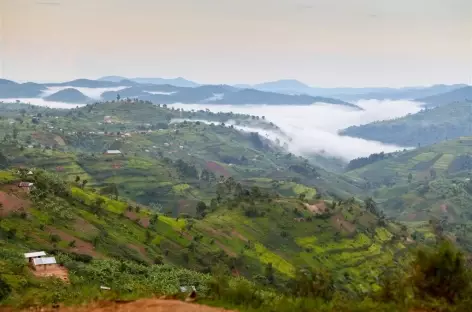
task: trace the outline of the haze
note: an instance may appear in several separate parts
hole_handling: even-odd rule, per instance
[[[106,75],[175,77],[180,76],[203,83],[250,83],[287,78],[298,79],[315,86],[385,86],[426,85],[438,83],[471,83],[472,61],[472,0],[337,0],[237,0],[134,0],[0,0],[0,11],[3,18],[3,46],[0,54],[2,77],[22,81],[61,81],[77,78],[95,78]]]
[[[375,121],[401,117],[410,113],[417,113],[420,109],[420,103],[408,101],[383,101],[371,100],[369,101],[360,101],[356,104],[362,107],[365,111],[356,111],[341,106],[331,105],[289,106],[280,106],[248,105],[242,106],[224,105],[174,104],[173,107],[180,108],[187,110],[193,109],[198,110],[207,108],[215,112],[221,111],[226,112],[242,113],[266,117],[266,119],[273,122],[293,140],[289,143],[289,150],[295,154],[308,155],[322,152],[346,161],[359,157],[368,156],[373,153],[384,152],[392,152],[407,148],[338,135],[337,131],[350,126],[364,124]],[[273,133],[258,129],[247,129],[259,133],[271,139],[279,138],[284,142],[283,138]]]

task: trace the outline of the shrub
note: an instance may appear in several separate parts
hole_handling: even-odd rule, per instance
[[[470,279],[471,275],[466,266],[466,261],[463,254],[458,251],[449,241],[443,240],[437,249],[433,250],[422,249],[418,251],[417,255],[412,267],[413,270],[411,279],[414,293],[417,298],[426,299],[429,297],[443,299],[450,303],[455,303],[459,299],[463,299],[470,289],[471,284]]]

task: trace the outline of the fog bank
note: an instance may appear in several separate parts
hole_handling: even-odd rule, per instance
[[[174,104],[170,106],[187,110],[193,109],[198,110],[207,108],[214,112],[231,112],[262,116],[278,125],[292,140],[288,143],[290,151],[297,154],[306,155],[317,153],[325,153],[331,156],[341,158],[347,161],[359,157],[367,156],[373,153],[384,152],[393,152],[405,148],[407,148],[378,142],[338,135],[338,131],[351,126],[364,124],[376,121],[401,117],[411,113],[417,113],[421,108],[421,103],[409,101],[371,100],[362,100],[354,104],[362,107],[365,111],[354,111],[339,105],[321,104],[306,106],[289,105],[285,106],[251,105],[224,105],[190,104]],[[271,139],[278,138],[282,141],[286,141],[275,133],[259,129],[252,129]]]

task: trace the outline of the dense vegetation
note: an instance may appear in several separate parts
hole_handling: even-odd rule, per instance
[[[445,140],[457,138],[461,136],[468,136],[472,135],[472,101],[466,101],[464,102],[457,102],[431,109],[425,109],[418,113],[391,120],[375,122],[366,125],[349,127],[340,133],[344,135],[383,142],[408,147],[418,147],[438,143]]]
[[[458,249],[472,251],[472,216],[468,208],[472,202],[470,136],[414,150],[387,154],[380,153],[351,161],[346,174],[330,173],[314,164],[324,161],[307,159],[288,153],[278,143],[269,141],[257,133],[238,131],[237,125],[281,131],[264,117],[204,111],[182,111],[140,100],[119,99],[68,110],[57,110],[20,104],[1,105],[0,125],[0,304],[22,307],[63,302],[73,304],[99,299],[131,299],[156,295],[177,295],[180,286],[195,285],[201,302],[249,311],[408,311],[412,309],[463,311],[471,304],[469,257]],[[70,285],[53,279],[38,279],[28,268],[21,254],[33,250],[44,250],[53,255],[70,271]],[[29,193],[18,187],[18,182],[33,182],[34,187]],[[100,284],[111,287],[113,291],[99,292]],[[106,150],[120,150],[119,155],[105,155]]]

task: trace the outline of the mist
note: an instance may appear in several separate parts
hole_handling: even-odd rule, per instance
[[[305,106],[297,106],[293,105],[281,106],[253,105],[216,105],[194,104],[174,104],[169,106],[186,110],[198,110],[207,108],[214,112],[228,112],[241,113],[260,116],[265,116],[267,120],[274,123],[292,139],[287,141],[277,133],[260,129],[251,129],[243,127],[236,127],[249,131],[255,131],[272,140],[278,139],[287,143],[291,152],[295,154],[307,156],[311,154],[317,154],[321,153],[347,161],[355,158],[367,156],[373,153],[398,151],[409,147],[392,145],[339,135],[338,131],[351,126],[366,124],[371,122],[392,119],[415,113],[421,110],[421,103],[411,101],[369,100],[361,100],[354,104],[363,107],[364,111],[356,111],[342,106],[319,103],[315,105]]]
[[[48,87],[41,95],[41,97],[46,97],[65,89],[72,88],[77,90],[84,94],[84,95],[88,97],[96,100],[100,100],[103,93],[110,91],[119,91],[129,87],[124,86],[105,88],[91,88],[83,87],[61,86],[56,86],[54,87]]]
[[[6,99],[2,99],[1,98],[0,103],[14,103],[18,101],[24,104],[28,104],[32,105],[52,108],[61,109],[73,109],[73,108],[85,106],[87,104],[74,104],[62,102],[51,101],[47,101],[42,98],[8,98]]]

